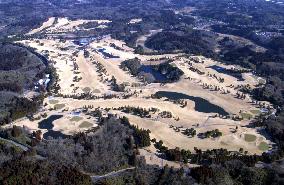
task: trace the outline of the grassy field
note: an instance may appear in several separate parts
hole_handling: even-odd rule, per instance
[[[241,113],[241,115],[244,119],[248,119],[248,120],[253,118],[253,116],[251,114],[247,113]]]
[[[93,126],[93,124],[87,121],[83,121],[79,126],[81,128],[88,128],[92,126]]]
[[[92,92],[95,93],[100,93],[102,92],[98,89],[96,89]]]
[[[251,110],[250,112],[253,114],[257,115],[261,113],[260,110]]]
[[[57,100],[49,100],[50,105],[51,104],[56,104],[60,102]]]
[[[82,89],[83,91],[83,92],[87,93],[91,91],[91,88],[90,87],[86,87]]]
[[[61,109],[65,107],[65,104],[55,104],[54,107],[54,109],[59,110],[57,109]]]
[[[261,142],[258,147],[260,150],[265,151],[269,149],[269,145],[265,142]]]
[[[248,142],[254,142],[256,140],[256,136],[251,134],[245,134],[245,141]]]
[[[77,116],[75,116],[71,118],[70,121],[78,122],[82,120],[84,118]]]

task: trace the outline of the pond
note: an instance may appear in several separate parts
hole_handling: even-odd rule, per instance
[[[167,79],[166,75],[161,74],[159,71],[152,69],[154,68],[150,65],[142,65],[139,70],[142,72],[149,73],[153,75],[155,79],[155,81],[161,82],[166,81],[167,81]]]
[[[89,44],[89,41],[86,39],[79,39],[81,40],[76,40],[72,42],[75,44],[81,46],[85,46]]]
[[[43,138],[46,139],[50,136],[55,139],[60,138],[65,138],[69,135],[66,135],[59,131],[56,131],[52,130],[54,126],[53,124],[53,120],[54,121],[63,117],[63,115],[52,115],[50,116],[46,119],[43,120],[38,123],[39,124],[39,128],[41,129],[45,129],[49,130],[47,132],[43,134]]]
[[[119,58],[119,56],[115,56],[111,54],[109,54],[108,51],[107,53],[105,48],[102,48],[98,49],[98,52],[102,53],[106,58]]]
[[[227,112],[222,108],[214,104],[213,104],[206,100],[202,98],[198,97],[190,96],[182,93],[166,91],[158,91],[155,95],[162,97],[165,97],[172,100],[184,99],[188,99],[195,102],[195,110],[199,112],[208,113],[217,113],[224,116],[227,115],[229,115],[229,113]]]
[[[48,132],[44,133],[43,136],[44,139],[48,139],[48,137],[51,137],[55,139],[62,138],[63,139],[68,137],[68,135],[66,135],[59,131],[48,130]]]
[[[225,67],[216,66],[218,65],[215,65],[207,67],[213,69],[219,73],[220,73],[224,74],[229,75],[238,79],[238,81],[244,81],[244,80],[241,73],[237,72],[233,72],[232,70],[224,68]]]
[[[39,124],[39,128],[42,129],[46,129],[50,130],[48,129],[53,129],[54,125],[53,126],[53,121],[54,121],[63,117],[63,115],[52,115],[50,116],[46,119],[43,120],[38,123]]]

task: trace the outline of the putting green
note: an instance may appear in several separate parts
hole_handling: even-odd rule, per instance
[[[83,121],[79,126],[81,128],[88,128],[92,126],[93,126],[93,124],[87,121]]]
[[[245,134],[245,138],[244,138],[246,142],[254,142],[256,140],[256,136],[251,134]]]
[[[78,122],[82,120],[84,118],[77,116],[75,116],[71,118],[70,121],[73,121]]]
[[[260,150],[265,151],[269,149],[269,145],[265,142],[261,142],[258,147]]]
[[[100,93],[102,92],[98,89],[96,89],[92,92],[95,93]]]
[[[247,113],[241,113],[240,115],[245,119],[252,119],[253,117],[251,114]]]
[[[54,107],[57,111],[57,109],[61,109],[65,107],[65,104],[58,104],[54,105]]]
[[[260,110],[251,110],[250,112],[253,114],[257,115],[261,113]]]
[[[228,144],[222,141],[219,143],[222,145],[228,146]]]
[[[91,88],[90,87],[86,87],[81,90],[86,93],[87,93],[91,91]]]
[[[57,100],[49,100],[50,105],[51,104],[56,104],[60,102]]]

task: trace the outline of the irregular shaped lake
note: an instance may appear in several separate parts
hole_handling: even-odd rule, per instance
[[[53,121],[54,121],[63,117],[63,115],[52,115],[50,116],[46,119],[43,120],[38,123],[39,124],[39,128],[42,129],[46,129],[50,130],[48,129],[53,129],[54,125],[53,126]]]
[[[48,137],[51,137],[55,139],[62,138],[63,139],[68,137],[68,135],[66,135],[59,131],[48,130],[48,132],[44,133],[43,136],[44,139],[48,139]]]
[[[107,58],[121,58],[119,56],[115,56],[105,51],[107,50],[104,48],[99,48],[101,49],[96,50],[101,53]]]
[[[148,65],[142,65],[139,70],[142,72],[149,73],[153,75],[155,79],[155,81],[159,82],[163,82],[168,80],[167,79],[166,75],[161,74],[159,71],[154,70],[152,66]]]
[[[52,130],[54,126],[53,124],[53,120],[54,121],[63,117],[63,115],[52,115],[50,116],[46,119],[45,119],[38,123],[39,124],[39,128],[41,129],[45,129],[49,130],[47,132],[43,134],[43,138],[46,139],[50,136],[55,139],[61,138],[65,138],[69,135],[66,135],[59,131],[56,131]]]
[[[206,100],[202,98],[198,97],[190,96],[182,93],[166,91],[159,91],[154,94],[161,97],[165,97],[172,100],[184,99],[188,99],[195,102],[195,110],[199,112],[208,113],[217,113],[221,115],[229,115],[229,113],[227,112],[222,108],[214,104],[213,104]]]

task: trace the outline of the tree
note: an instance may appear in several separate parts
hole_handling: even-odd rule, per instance
[[[13,125],[12,132],[11,130],[11,135],[14,137],[19,137],[22,133],[22,129],[20,127]]]
[[[250,185],[262,185],[266,183],[264,182],[267,182],[268,175],[266,169],[254,168],[245,167],[241,170],[240,177],[239,181],[243,183],[243,184]]]

